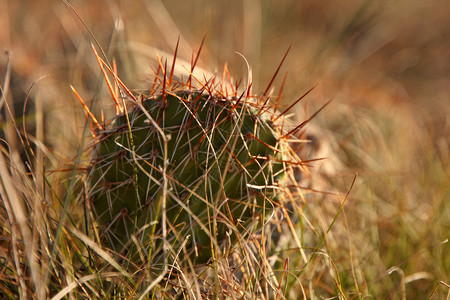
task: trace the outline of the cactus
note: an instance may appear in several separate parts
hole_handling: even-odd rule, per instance
[[[167,240],[177,250],[187,237],[191,236],[186,245],[188,252],[195,252],[195,262],[204,263],[211,254],[211,240],[216,241],[218,246],[230,236],[236,236],[236,232],[245,233],[266,214],[271,211],[272,202],[275,198],[277,181],[283,177],[282,151],[277,128],[244,99],[227,99],[222,96],[194,91],[177,91],[154,97],[148,97],[129,111],[116,117],[111,128],[100,133],[90,172],[94,213],[101,228],[113,249],[118,251],[130,241],[130,236],[135,233],[144,247],[151,243],[155,244],[156,237],[161,236],[161,198],[166,196]],[[218,224],[210,224],[213,219]],[[146,229],[138,231],[148,224]]]
[[[136,97],[116,78],[132,99],[127,109],[118,109],[119,113],[111,120],[101,125],[96,121],[94,154],[89,167],[89,174],[91,207],[104,245],[134,261],[143,257],[154,264],[161,262],[169,257],[173,258],[181,254],[196,265],[205,263],[211,258],[262,226],[277,203],[282,180],[286,175],[287,144],[282,137],[280,126],[275,124],[275,109],[266,106],[267,98],[251,96],[248,90],[238,97],[236,90],[231,97],[222,91],[203,85],[201,91],[191,87],[191,82],[172,84],[172,74],[166,87],[166,76],[162,85]]]

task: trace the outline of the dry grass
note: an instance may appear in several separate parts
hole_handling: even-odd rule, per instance
[[[291,225],[279,213],[279,226],[271,227],[258,239],[246,240],[247,255],[225,258],[207,281],[201,282],[179,276],[172,286],[158,284],[145,274],[130,274],[119,264],[113,254],[101,247],[86,228],[87,217],[83,200],[83,170],[90,158],[84,150],[89,141],[89,127],[82,109],[68,86],[74,85],[96,116],[114,116],[114,105],[100,75],[90,44],[95,41],[71,10],[62,1],[1,1],[0,5],[0,45],[13,56],[3,55],[0,61],[1,88],[0,221],[2,225],[0,247],[0,297],[5,298],[138,298],[147,291],[146,297],[166,297],[180,286],[187,287],[185,297],[200,298],[212,290],[210,297],[241,298],[314,299],[329,298],[354,299],[449,299],[450,250],[448,245],[450,212],[448,205],[450,180],[449,71],[448,55],[449,7],[445,1],[365,2],[342,1],[325,5],[316,1],[276,3],[264,1],[229,2],[179,1],[163,4],[159,1],[76,1],[72,3],[110,59],[116,58],[122,80],[133,90],[147,89],[156,52],[169,58],[179,35],[181,39],[179,58],[190,62],[192,50],[197,49],[206,33],[205,45],[198,67],[212,73],[227,63],[236,80],[246,80],[247,65],[234,51],[242,53],[253,68],[253,92],[263,91],[288,47],[293,46],[274,85],[279,91],[285,71],[289,73],[283,92],[282,104],[286,107],[312,86],[318,85],[294,110],[296,120],[302,121],[332,97],[334,101],[314,119],[307,131],[316,139],[301,151],[305,158],[327,158],[310,164],[311,175],[301,182],[303,199],[292,199]],[[271,235],[280,235],[277,244],[270,240]]]

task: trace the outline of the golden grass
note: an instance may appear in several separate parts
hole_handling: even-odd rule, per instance
[[[242,53],[253,69],[253,92],[263,92],[288,47],[293,46],[274,85],[277,89],[282,86],[283,72],[289,72],[280,104],[286,106],[313,86],[318,86],[292,110],[300,123],[332,97],[332,103],[312,121],[307,133],[316,138],[303,152],[311,158],[326,158],[311,163],[310,172],[301,185],[302,199],[292,196],[292,206],[280,211],[271,227],[261,235],[245,241],[240,252],[220,262],[210,279],[200,282],[181,272],[175,282],[165,285],[146,274],[128,274],[85,228],[87,217],[83,201],[83,172],[89,158],[84,150],[89,139],[89,128],[82,107],[73,96],[69,85],[74,86],[97,118],[108,118],[115,114],[115,106],[101,78],[95,57],[91,50],[92,38],[70,9],[60,1],[5,1],[0,1],[0,44],[12,53],[12,61],[5,55],[0,59],[1,89],[0,220],[1,224],[0,259],[0,297],[5,298],[121,298],[158,297],[171,299],[170,293],[185,287],[183,296],[198,299],[205,297],[299,299],[339,298],[344,299],[449,299],[450,250],[448,245],[450,212],[448,205],[450,180],[448,63],[445,57],[448,46],[448,6],[444,0],[427,3],[422,1],[396,2],[385,1],[358,3],[347,1],[325,5],[312,1],[277,3],[256,1],[217,3],[201,1],[177,1],[164,4],[160,1],[73,1],[72,5],[92,31],[109,58],[117,58],[119,75],[128,86],[136,90],[149,88],[150,66],[157,66],[155,48],[162,58],[173,51],[177,37],[181,36],[179,58],[188,61],[206,33],[204,50],[198,65],[212,74],[227,62],[231,73],[237,81],[246,81],[247,65],[234,51]],[[273,244],[271,236],[279,236],[279,243]]]

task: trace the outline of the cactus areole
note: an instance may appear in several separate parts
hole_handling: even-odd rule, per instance
[[[161,260],[163,239],[170,250],[166,255],[187,254],[196,263],[206,263],[214,251],[222,251],[231,244],[262,226],[276,204],[280,180],[284,177],[283,146],[278,129],[270,120],[272,113],[262,113],[251,97],[232,98],[198,91],[167,91],[158,95],[140,97],[141,101],[126,112],[115,117],[107,128],[97,135],[96,146],[89,173],[91,188],[92,209],[102,237],[111,248],[120,253],[138,245],[147,257],[156,261]],[[163,210],[165,210],[165,227],[163,223]]]

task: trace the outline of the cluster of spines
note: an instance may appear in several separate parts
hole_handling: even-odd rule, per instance
[[[274,200],[278,192],[273,191],[283,189],[278,183],[278,179],[286,175],[292,166],[303,167],[304,162],[301,162],[292,149],[285,149],[290,141],[295,140],[294,134],[306,124],[308,120],[286,132],[284,122],[284,116],[295,104],[306,96],[311,90],[306,93],[291,105],[279,113],[277,107],[269,106],[269,90],[280,68],[281,63],[262,96],[254,98],[251,94],[251,82],[248,83],[246,89],[238,94],[238,86],[233,87],[230,75],[225,67],[219,90],[214,83],[215,77],[204,81],[194,78],[192,74],[198,58],[193,59],[188,79],[185,83],[174,82],[173,78],[176,50],[170,73],[167,73],[167,64],[163,65],[160,59],[152,89],[146,95],[142,94],[136,97],[119,79],[115,70],[102,60],[94,49],[95,54],[115,103],[117,116],[114,121],[113,129],[106,129],[105,122],[98,122],[79,95],[74,91],[85,108],[97,146],[97,152],[91,166],[94,171],[90,174],[93,185],[97,187],[92,190],[94,213],[103,230],[107,231],[110,247],[118,251],[125,245],[130,245],[131,235],[138,233],[140,226],[154,224],[147,228],[153,238],[140,240],[147,245],[155,240],[155,224],[169,220],[169,229],[165,228],[163,235],[171,230],[176,233],[176,227],[180,224],[170,224],[173,220],[183,220],[185,226],[197,218],[197,223],[202,221],[195,214],[205,210],[209,211],[207,200],[217,196],[218,192],[226,191],[225,196],[234,194],[238,201],[247,200],[255,194],[260,195],[261,203],[239,203],[233,207],[241,212],[231,211],[227,202],[225,211],[233,221],[241,222],[246,211],[254,211],[246,217],[254,220],[256,216],[261,217],[261,211],[277,205]],[[206,165],[208,176],[200,180],[204,174],[198,174],[198,166],[191,166],[195,161],[197,146],[205,139],[210,139],[207,144],[211,146],[214,142],[205,130],[210,125],[202,123],[198,115],[203,106],[221,107],[223,112],[213,115],[218,117],[224,113],[222,118],[205,118],[214,124],[210,129],[218,131],[219,143],[223,143],[228,130],[239,130],[233,146],[238,140],[242,140],[240,147],[251,153],[247,146],[266,149],[264,154],[252,156],[243,166],[242,159],[227,147],[217,148],[227,152],[225,159],[219,160],[213,146],[207,156],[201,157]],[[180,135],[190,133],[189,126],[193,123],[199,124],[195,145],[189,144],[195,139],[190,137],[181,142],[188,143],[188,153],[183,153],[192,158],[181,169],[181,175],[173,176],[174,169],[165,169],[167,156],[174,146],[167,141],[176,138],[181,143]],[[155,183],[166,184],[169,181],[176,182],[182,193],[174,192],[175,184],[169,188],[165,186],[165,197],[177,197],[179,201],[164,202],[179,208],[155,206],[150,206],[151,199],[163,196],[152,187]],[[223,176],[237,168],[247,172],[248,178],[256,176],[263,177],[263,181],[248,182],[234,181],[225,182]],[[142,150],[149,135],[138,135],[139,130],[155,130],[160,137],[159,146],[148,146],[142,154]],[[208,188],[217,195],[208,195],[208,189],[203,190],[198,186],[186,184],[185,176],[201,176],[194,179],[201,184],[208,180],[216,181],[214,188]],[[181,203],[192,198],[203,199],[198,204],[200,211],[193,211]],[[118,190],[125,185],[125,190],[118,193],[112,192],[105,185],[106,176],[113,176],[112,180]],[[219,123],[238,118],[239,114],[245,115],[241,123],[222,128]],[[175,117],[170,121],[170,115],[176,114],[184,110],[184,121],[178,124],[161,124],[167,121],[177,122]],[[114,203],[118,198],[125,203],[135,201],[131,208],[114,209]],[[124,101],[120,101],[119,88],[131,99],[131,106],[126,109]],[[195,236],[211,229],[210,223],[200,225],[200,230],[191,231]],[[257,130],[268,130],[269,142],[259,137]],[[167,125],[179,126],[174,137],[166,131]],[[145,195],[134,185],[141,184],[143,174],[148,178],[144,181],[147,189],[141,187]],[[219,167],[213,175],[214,167],[209,166],[211,156]],[[164,150],[166,155],[157,163],[149,163],[149,159],[154,162]],[[170,107],[175,110],[167,113],[169,100],[178,104]],[[113,228],[115,222],[121,218],[121,229]],[[113,77],[115,85],[111,84],[105,68]],[[158,217],[163,208],[166,219],[162,220]],[[198,88],[194,89],[192,85],[192,79],[197,80]],[[158,180],[150,173],[161,174]],[[151,115],[151,110],[159,110],[158,114]],[[177,233],[187,234],[189,230],[182,230]],[[151,167],[146,168],[141,165],[142,161]],[[240,131],[245,127],[253,127],[244,132]],[[129,189],[133,190],[135,197],[130,196]],[[210,235],[202,238],[215,239]],[[213,217],[221,219],[220,213]],[[210,241],[199,247],[214,243]],[[130,156],[125,160],[119,156]],[[246,232],[249,228],[243,228],[242,232]],[[280,97],[274,102],[278,105]],[[228,216],[222,213],[222,219]],[[120,247],[115,247],[120,240]],[[267,171],[264,165],[272,170]],[[112,174],[110,168],[115,170]]]

